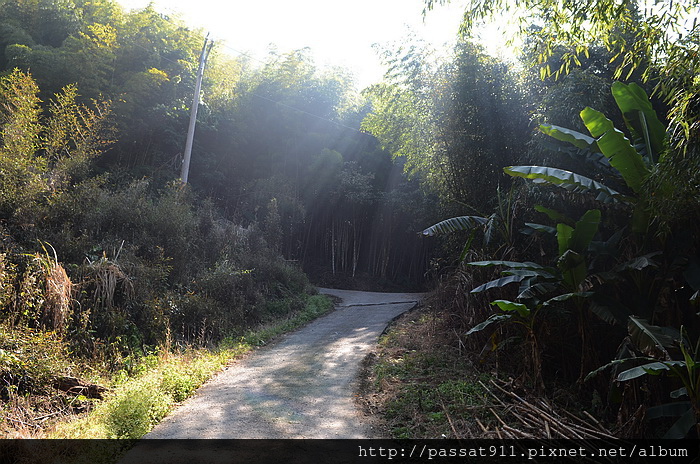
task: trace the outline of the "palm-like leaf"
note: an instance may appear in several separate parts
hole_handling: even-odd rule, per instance
[[[625,202],[631,202],[630,198],[625,196],[613,189],[590,178],[565,170],[556,168],[540,166],[510,166],[503,169],[506,173],[512,176],[530,179],[536,182],[553,184],[569,191],[597,193],[597,200],[606,201],[613,199]]]
[[[681,339],[680,333],[677,329],[652,325],[643,319],[630,316],[628,323],[628,329],[630,337],[637,347],[643,352],[650,355],[663,356],[667,359],[672,359],[669,350],[676,348],[676,342]]]
[[[478,216],[458,216],[460,217],[449,218],[423,230],[422,235],[429,236],[433,236],[453,233],[457,231],[468,231],[485,224],[489,222],[489,219]]]
[[[569,143],[581,149],[596,150],[597,146],[596,140],[592,137],[574,130],[554,125],[540,125],[540,130],[544,133],[558,140]]]
[[[496,279],[481,285],[473,289],[470,293],[478,293],[494,288],[499,288],[512,283],[517,283],[531,276],[525,275],[512,275]]]
[[[599,149],[609,160],[611,165],[619,171],[628,186],[636,193],[640,193],[643,181],[649,175],[649,170],[645,164],[642,156],[638,153],[624,134],[614,127],[613,123],[602,113],[591,108],[587,107],[580,114],[582,119],[592,136],[597,139]]]
[[[625,122],[633,137],[643,148],[644,153],[651,164],[666,148],[667,135],[665,127],[658,118],[645,91],[635,83],[627,84],[616,82],[612,86],[612,93],[618,106],[623,114]]]
[[[494,314],[484,321],[471,328],[465,335],[469,335],[473,333],[478,332],[484,329],[490,325],[499,322],[511,319],[513,317],[512,314]]]

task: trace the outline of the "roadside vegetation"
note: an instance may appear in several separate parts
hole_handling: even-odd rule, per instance
[[[124,361],[120,369],[110,370],[91,365],[88,360],[77,361],[69,353],[61,339],[50,333],[8,328],[3,335],[5,353],[13,353],[14,373],[22,375],[24,381],[32,384],[5,390],[7,399],[4,406],[4,433],[6,437],[32,438],[103,439],[109,438],[134,439],[142,437],[178,404],[190,396],[210,377],[255,348],[269,343],[281,334],[293,330],[330,311],[333,307],[331,300],[323,295],[315,295],[308,298],[303,308],[277,321],[249,328],[237,335],[231,334],[217,344],[216,348],[198,348],[192,344],[176,346],[169,340],[153,352]],[[72,391],[59,391],[61,382],[71,387]],[[69,382],[81,379],[78,384]]]
[[[697,437],[699,428],[698,377],[698,212],[697,180],[698,164],[698,2],[692,1],[644,5],[633,2],[524,2],[468,2],[463,27],[464,36],[449,59],[434,61],[417,42],[385,53],[391,70],[386,82],[369,90],[376,111],[362,122],[395,156],[406,160],[406,169],[422,178],[456,213],[423,229],[425,237],[439,237],[452,258],[442,262],[440,281],[423,317],[434,317],[438,356],[427,336],[405,337],[406,324],[385,340],[384,345],[400,342],[393,351],[384,346],[374,370],[376,394],[389,397],[383,407],[395,436],[532,438],[621,437]],[[513,13],[522,47],[518,66],[494,59],[469,40],[469,33],[482,19]],[[472,388],[450,404],[435,403],[443,381],[454,377],[439,366],[459,351],[453,370]],[[452,405],[479,403],[474,411],[453,416]],[[435,379],[429,377],[418,359],[433,359]],[[428,326],[417,325],[416,333],[424,335]],[[439,428],[428,426],[443,415]],[[425,2],[428,10],[442,2]],[[468,416],[480,422],[464,424]]]

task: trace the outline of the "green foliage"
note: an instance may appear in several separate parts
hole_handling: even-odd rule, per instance
[[[143,436],[169,412],[171,399],[153,383],[147,381],[137,382],[129,385],[120,391],[118,397],[109,402],[105,412],[105,426],[107,433],[107,438],[126,439],[135,439]]]
[[[499,185],[505,184],[499,168],[522,156],[528,125],[521,90],[513,73],[501,63],[485,54],[479,46],[465,40],[458,43],[448,61],[442,64],[431,62],[432,55],[423,44],[410,42],[395,52],[385,52],[385,59],[391,70],[387,77],[387,83],[377,85],[364,91],[372,100],[372,110],[363,121],[363,128],[372,133],[391,154],[402,159],[406,171],[413,175],[420,175],[425,183],[448,201],[455,201],[480,208],[493,198]]]
[[[47,393],[51,391],[54,378],[59,374],[69,374],[73,366],[69,360],[67,344],[53,333],[2,323],[0,327],[0,378],[3,384],[0,394],[3,398],[7,398],[9,391],[22,395]]]
[[[688,339],[687,331],[683,327],[679,330],[668,327],[655,326],[642,319],[629,317],[629,331],[630,337],[636,348],[647,356],[621,359],[616,360],[589,374],[589,378],[612,366],[620,365],[624,366],[633,363],[638,365],[618,372],[615,379],[619,382],[630,381],[646,375],[655,376],[667,375],[680,381],[682,387],[670,392],[670,398],[675,399],[687,397],[689,401],[678,401],[650,407],[647,412],[650,419],[658,419],[664,417],[674,417],[678,418],[665,434],[663,438],[672,439],[686,438],[691,430],[698,427],[700,420],[699,391],[700,385],[700,371],[698,361],[700,353],[700,342],[693,347]]]

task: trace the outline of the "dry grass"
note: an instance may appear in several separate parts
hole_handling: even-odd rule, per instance
[[[127,300],[133,298],[134,290],[133,284],[126,273],[122,270],[118,263],[103,256],[103,257],[97,260],[89,262],[87,266],[87,275],[84,283],[93,288],[93,297],[95,306],[104,309],[109,309],[114,307],[115,296],[119,288]]]
[[[498,380],[495,363],[484,362],[478,351],[465,345],[453,313],[435,309],[434,305],[441,300],[429,299],[426,305],[401,317],[383,338],[377,349],[366,358],[357,399],[365,414],[371,417],[387,435],[396,438],[456,438],[461,439],[534,438],[608,439],[617,435],[568,398],[548,399],[530,390],[521,381],[510,379]]]
[[[363,377],[357,397],[358,402],[367,415],[373,417],[380,428],[387,435],[399,438],[457,438],[474,437],[473,431],[478,432],[478,421],[489,422],[488,413],[484,407],[490,404],[487,396],[478,383],[478,379],[487,379],[488,375],[479,372],[464,354],[464,346],[460,338],[451,329],[450,317],[428,305],[406,314],[399,318],[380,342],[378,348],[366,358]]]
[[[65,327],[70,315],[72,300],[73,285],[65,270],[61,265],[54,261],[50,265],[46,280],[45,301],[43,308],[42,318],[44,325],[50,327],[58,333],[63,333]]]

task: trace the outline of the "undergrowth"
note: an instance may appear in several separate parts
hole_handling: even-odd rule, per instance
[[[14,383],[19,385],[4,389],[4,425],[6,437],[117,439],[138,439],[149,431],[178,404],[193,394],[204,382],[230,362],[257,347],[268,343],[275,337],[299,327],[331,310],[333,305],[330,299],[321,295],[308,296],[302,309],[285,318],[239,335],[229,336],[215,349],[174,346],[164,346],[152,354],[134,359],[100,381],[109,386],[104,400],[88,398],[82,395],[68,395],[51,388],[51,379],[68,374],[86,376],[95,382],[100,377],[86,365],[82,365],[70,356],[61,340],[49,333],[6,327],[0,334],[1,346],[0,359],[5,377],[12,371]],[[51,421],[33,421],[40,415],[36,406],[41,402],[45,403]],[[18,343],[31,344],[32,340],[52,348],[33,351]],[[34,385],[33,394],[17,394],[23,382]],[[30,353],[42,353],[40,359]],[[40,400],[37,391],[44,391]]]
[[[360,393],[360,400],[365,409],[382,417],[384,427],[393,438],[471,438],[473,430],[478,429],[477,420],[486,425],[491,419],[486,407],[489,401],[486,392],[479,381],[486,383],[490,375],[477,370],[460,352],[459,338],[446,335],[444,314],[436,312],[427,307],[422,307],[401,317],[380,341],[378,348],[369,359],[368,374]]]

